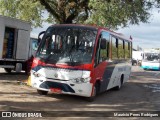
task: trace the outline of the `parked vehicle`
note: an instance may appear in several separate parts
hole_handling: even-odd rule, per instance
[[[30,36],[31,24],[27,22],[20,20],[2,16],[0,16],[0,67],[5,69],[5,71],[9,73],[13,70],[17,72],[19,72],[22,70],[23,70],[27,73],[30,71],[32,62],[31,57],[31,47]]]
[[[95,96],[100,93],[112,88],[120,89],[121,87],[129,78],[131,70],[132,43],[131,39],[126,38],[120,35],[105,28],[97,27],[93,26],[77,25],[73,24],[69,25],[65,25],[55,25],[51,26],[46,30],[38,48],[38,50],[33,61],[31,73],[31,85],[36,88],[39,94],[46,95],[50,91],[57,93],[65,94],[76,95],[87,97],[88,101],[93,101]]]
[[[146,69],[151,70],[160,70],[160,53],[156,52],[152,52],[148,53],[149,52],[145,53],[144,54],[144,59],[142,61],[142,66],[141,66],[144,70],[148,70]]]
[[[132,60],[132,65],[137,65],[138,64],[137,59],[136,61],[133,57]]]
[[[132,65],[137,65],[141,66],[141,64],[143,57],[144,52],[142,51],[132,51]]]

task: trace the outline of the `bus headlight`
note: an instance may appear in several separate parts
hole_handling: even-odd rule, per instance
[[[71,80],[72,82],[77,83],[86,83],[90,81],[91,77],[87,77],[89,78],[76,78]]]
[[[38,73],[34,72],[33,73],[34,77],[41,77],[42,75]]]

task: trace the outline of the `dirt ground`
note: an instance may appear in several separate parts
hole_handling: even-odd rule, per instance
[[[31,87],[26,85],[22,82],[20,81],[24,81],[28,79],[28,75],[27,77],[23,72],[21,73],[15,73],[9,74],[5,73],[3,69],[0,69],[0,111],[160,111],[160,72],[158,71],[145,71],[141,69],[141,68],[137,66],[133,66],[132,71],[132,73],[129,81],[123,85],[123,86],[120,91],[110,90],[103,93],[97,96],[96,100],[93,102],[87,102],[83,97],[67,95],[62,95],[50,93],[46,96],[41,96],[37,94],[36,90]],[[67,119],[69,118],[64,118]]]

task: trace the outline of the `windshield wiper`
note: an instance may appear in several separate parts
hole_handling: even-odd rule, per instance
[[[74,47],[73,45],[71,48],[71,49],[68,50],[68,52],[66,51],[68,54],[70,60],[71,66],[74,66],[74,63],[72,55],[72,51]]]

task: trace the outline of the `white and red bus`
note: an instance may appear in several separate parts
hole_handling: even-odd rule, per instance
[[[122,35],[116,33],[104,28],[99,27],[82,25],[70,24],[62,24],[60,25],[55,25],[51,26],[46,30],[44,35],[39,45],[37,52],[33,61],[31,73],[31,85],[36,88],[39,94],[46,95],[49,91],[57,93],[68,94],[82,96],[87,97],[87,99],[91,101],[95,98],[96,94],[103,92],[109,89],[114,88],[120,89],[123,83],[127,81],[129,78],[131,70],[132,43],[131,39],[126,38]]]

